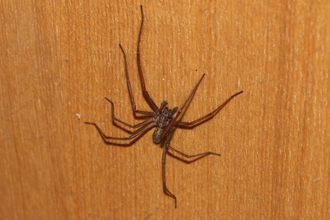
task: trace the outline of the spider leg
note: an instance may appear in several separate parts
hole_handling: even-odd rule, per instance
[[[144,78],[141,65],[140,52],[140,47],[142,31],[143,30],[144,16],[142,5],[140,5],[141,13],[141,18],[142,16],[141,22],[140,31],[139,31],[137,47],[137,61],[138,71],[140,78],[143,94],[143,95],[148,103],[152,109],[156,112],[158,109],[156,105],[150,96],[146,89]]]
[[[86,122],[84,123],[87,124],[94,125],[99,132],[101,134],[102,138],[107,139],[124,140],[130,140],[138,136],[146,131],[151,128],[155,126],[155,124],[153,123],[146,124],[145,126],[134,132],[131,136],[127,137],[111,137],[104,134],[103,132],[96,123]]]
[[[206,152],[194,155],[188,155],[175,149],[169,145],[168,144],[167,148],[176,152],[187,158],[200,157],[212,154],[213,155],[221,156],[220,154],[212,152]]]
[[[168,150],[169,143],[173,135],[174,129],[169,136],[167,138],[164,144],[162,158],[162,175],[163,189],[165,194],[171,197],[175,200],[175,208],[177,208],[177,199],[175,195],[168,190],[166,183],[166,169],[165,171],[166,165],[166,157]]]
[[[124,50],[120,44],[119,45],[124,57],[124,62],[126,78],[127,83],[127,87],[128,89],[131,102],[134,113],[137,113],[145,115],[151,116],[155,113],[153,112],[149,112],[145,111],[137,110],[135,102],[133,95],[130,81],[128,73],[127,63],[126,54]]]
[[[173,198],[175,201],[175,208],[177,208],[177,199],[175,195],[168,190],[166,183],[166,156],[169,149],[174,151],[178,153],[187,158],[200,157],[212,154],[213,155],[221,156],[220,154],[212,152],[206,152],[194,155],[188,155],[182,152],[177,150],[170,146],[170,142],[174,133],[175,129],[176,128],[172,128],[166,139],[164,143],[164,147],[162,157],[162,178],[164,193],[169,196]]]
[[[175,126],[182,127],[192,127],[198,125],[202,122],[207,120],[213,117],[227,104],[236,96],[242,93],[244,91],[241,91],[233,95],[229,98],[223,103],[213,111],[206,115],[202,117],[191,122],[176,122]]]
[[[191,93],[180,109],[178,111],[175,117],[170,123],[165,130],[161,136],[161,138],[164,138],[169,131],[171,130],[174,125],[178,123],[177,120],[178,118],[181,114],[186,105],[190,102],[196,91],[198,87],[205,75],[205,73],[204,73],[193,89]]]
[[[143,126],[143,125],[151,123],[153,120],[153,118],[152,117],[147,120],[144,121],[140,123],[135,125],[131,125],[115,117],[114,108],[114,103],[109,99],[105,97],[105,99],[111,103],[112,109],[112,118],[114,122],[116,121],[121,123],[126,126],[132,128],[137,128]]]

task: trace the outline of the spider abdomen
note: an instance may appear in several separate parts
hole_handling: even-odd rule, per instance
[[[164,129],[164,128],[157,127],[153,134],[153,139],[154,143],[158,144],[161,143],[162,139],[161,138],[162,133],[163,135]]]

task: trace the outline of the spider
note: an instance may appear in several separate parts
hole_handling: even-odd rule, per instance
[[[226,101],[211,112],[202,117],[190,122],[183,122],[180,120],[186,106],[192,99],[198,87],[205,75],[205,72],[194,87],[189,96],[184,103],[181,108],[176,107],[170,110],[167,106],[168,102],[164,101],[158,107],[150,96],[146,88],[141,65],[140,52],[140,46],[144,20],[143,8],[140,4],[141,18],[141,24],[140,26],[137,44],[137,63],[139,76],[142,88],[142,92],[145,99],[153,111],[142,111],[137,109],[133,95],[130,81],[128,73],[126,54],[122,46],[119,43],[119,46],[123,55],[127,86],[132,107],[135,115],[137,113],[142,115],[148,119],[140,123],[133,125],[127,123],[115,117],[114,108],[114,103],[109,99],[105,97],[105,99],[112,105],[112,117],[113,123],[120,123],[130,128],[140,128],[127,137],[113,137],[105,135],[98,125],[96,123],[86,122],[84,123],[87,124],[94,125],[104,140],[108,143],[107,139],[118,140],[131,140],[141,136],[151,128],[156,127],[156,129],[153,134],[153,142],[156,144],[162,144],[163,148],[162,159],[162,180],[164,193],[174,199],[175,204],[175,208],[177,208],[177,199],[175,195],[167,189],[165,172],[166,156],[169,149],[187,158],[192,158],[197,157],[196,161],[207,155],[214,155],[221,156],[220,154],[212,152],[206,152],[194,155],[188,155],[180,151],[173,148],[170,144],[172,138],[175,130],[178,128],[192,128],[201,124],[212,118],[232,99],[244,91],[241,91],[229,97]]]

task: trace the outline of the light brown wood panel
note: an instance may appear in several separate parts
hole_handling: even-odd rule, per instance
[[[330,137],[329,76],[330,64],[330,1],[198,1],[96,1],[2,1],[0,9],[1,98],[0,107],[1,126],[0,133],[0,219],[242,219],[330,219],[330,200],[329,195]],[[191,130],[177,130],[170,145],[190,155],[212,150],[222,157],[208,156],[191,163],[185,163],[171,156],[167,158],[167,186],[178,197],[178,208],[174,209],[174,200],[163,193],[161,177],[161,162],[162,148],[151,141],[152,130],[130,146],[123,147],[106,144],[93,126],[85,125],[84,121],[97,122],[107,135],[126,136],[130,134],[113,125],[111,118],[111,107],[104,97],[111,99],[115,104],[115,112],[118,118],[133,124],[140,121],[133,116],[125,80],[124,61],[118,43],[122,44],[127,54],[128,68],[137,107],[142,110],[151,110],[142,96],[136,62],[136,42],[141,19],[139,4],[143,4],[146,17],[141,47],[142,66],[148,91],[158,106],[165,99],[171,108],[181,106],[202,74],[206,75],[184,117],[183,121],[191,121],[213,110],[232,94],[244,89],[244,93],[234,99],[213,119]]]

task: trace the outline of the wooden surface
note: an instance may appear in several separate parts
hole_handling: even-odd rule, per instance
[[[76,1],[2,1],[0,9],[1,98],[0,107],[1,126],[0,133],[0,219],[229,219],[330,219],[330,198],[329,194],[330,138],[329,76],[330,64],[330,5],[328,1],[215,1],[135,1],[92,1],[83,3]],[[116,115],[126,122],[137,123],[133,116],[125,81],[123,58],[118,43],[122,44],[127,53],[129,73],[138,109],[150,110],[142,96],[136,65],[136,45],[140,19],[139,4],[144,6],[146,18],[141,48],[143,69],[147,88],[158,106],[165,99],[171,108],[181,105],[203,73],[207,74],[183,119],[189,121],[200,117],[214,109],[233,93],[244,90],[243,94],[235,98],[212,120],[192,130],[177,130],[171,145],[189,155],[209,151],[221,153],[222,157],[210,156],[189,164],[172,157],[167,160],[167,186],[178,197],[178,208],[174,210],[174,200],[163,193],[161,178],[161,147],[152,143],[151,131],[129,147],[107,145],[93,126],[84,125],[84,121],[97,122],[108,135],[127,136],[126,132],[111,124],[111,107],[104,97],[110,98],[116,104]]]

